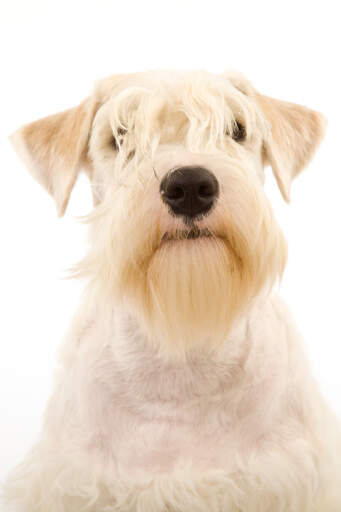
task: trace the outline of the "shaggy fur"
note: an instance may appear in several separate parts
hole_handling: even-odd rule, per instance
[[[324,119],[317,111],[269,98],[259,94],[245,78],[234,73],[215,75],[204,72],[154,72],[114,76],[98,83],[92,95],[77,107],[25,126],[12,137],[15,146],[36,179],[55,197],[58,213],[63,215],[80,168],[86,170],[92,185],[95,208],[88,218],[90,226],[90,250],[73,271],[88,281],[83,301],[63,345],[55,389],[48,406],[40,441],[9,478],[3,493],[7,509],[19,512],[337,512],[341,511],[341,426],[321,397],[307,363],[292,318],[273,290],[285,267],[286,243],[263,190],[265,164],[270,163],[284,199],[289,200],[291,181],[309,161],[323,136]],[[195,220],[191,228],[179,217],[173,217],[160,196],[160,182],[167,174],[183,166],[200,166],[212,171],[220,186],[219,198],[210,213]],[[234,136],[237,124],[245,129],[245,140],[238,141]],[[190,229],[195,229],[199,237],[190,237]]]

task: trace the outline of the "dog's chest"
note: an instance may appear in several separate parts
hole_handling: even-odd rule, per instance
[[[252,392],[245,393],[245,377],[238,358],[230,357],[228,363],[205,359],[192,361],[185,365],[161,365],[146,355],[142,358],[127,362],[107,361],[101,368],[101,379],[90,382],[87,390],[88,408],[89,431],[93,433],[89,445],[92,452],[108,459],[116,465],[118,470],[133,472],[145,471],[152,472],[167,472],[181,465],[194,467],[200,471],[213,468],[232,470],[236,454],[242,454],[261,439],[270,413],[267,397],[271,389],[271,383],[263,381],[261,386],[253,388]]]
[[[174,403],[163,404],[159,402],[155,402],[147,408],[132,410],[126,407],[117,407],[108,425],[110,433],[110,440],[109,444],[112,448],[112,456],[121,468],[131,471],[169,471],[179,464],[194,465],[197,469],[220,468],[226,467],[232,455],[231,451],[236,447],[237,437],[233,431],[229,416],[221,405],[209,414],[207,405],[198,404]]]

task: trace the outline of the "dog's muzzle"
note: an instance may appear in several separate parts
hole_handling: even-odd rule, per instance
[[[194,166],[187,166],[175,170],[167,174],[162,180],[160,186],[160,192],[162,199],[168,206],[172,214],[192,220],[197,217],[207,214],[213,206],[218,196],[219,190],[218,182],[214,175],[205,168]]]

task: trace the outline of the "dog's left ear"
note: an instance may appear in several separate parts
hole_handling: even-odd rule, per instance
[[[278,100],[258,94],[257,95],[257,100],[271,128],[269,136],[264,143],[264,148],[266,160],[272,167],[277,183],[284,199],[289,203],[290,197],[290,189],[292,180],[297,176],[310,161],[323,137],[326,125],[326,118],[320,113],[299,105]]]
[[[85,162],[87,155],[87,148],[90,129],[97,106],[93,97],[89,97],[78,106],[57,114],[46,117],[29,124],[25,125],[12,135],[10,139],[19,155],[23,159],[32,175],[54,198],[56,202],[58,216],[64,215],[72,189],[77,178],[79,170]]]

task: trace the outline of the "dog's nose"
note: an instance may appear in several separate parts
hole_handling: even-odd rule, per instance
[[[205,168],[194,166],[187,166],[175,170],[165,176],[162,180],[160,186],[161,197],[175,215],[181,215],[188,218],[192,218],[209,212],[218,196],[219,188],[218,182],[214,175]]]

